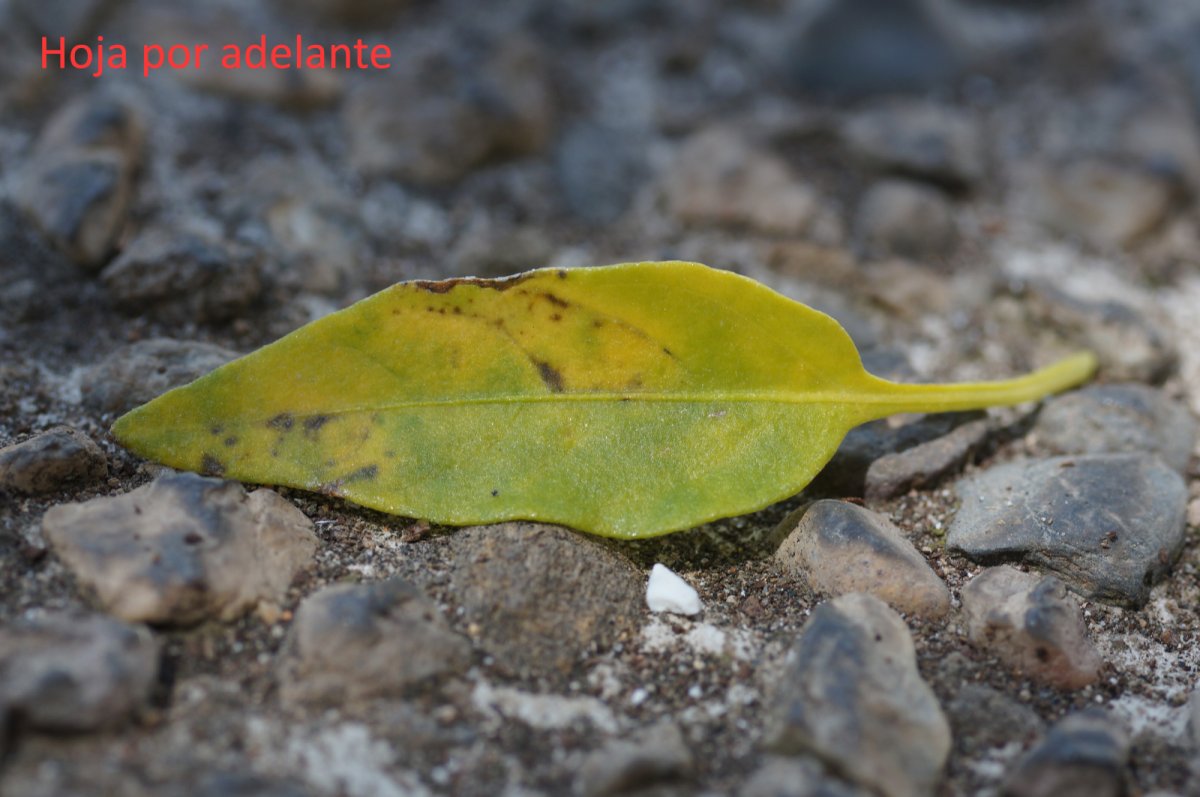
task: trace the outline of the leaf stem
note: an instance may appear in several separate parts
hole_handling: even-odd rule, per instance
[[[872,420],[899,413],[912,412],[926,413],[982,409],[993,406],[1008,406],[1041,399],[1047,396],[1076,386],[1086,381],[1094,374],[1098,363],[1095,355],[1090,352],[1082,352],[1063,359],[1049,366],[1017,378],[985,382],[945,384],[904,384],[873,377],[878,391],[874,400],[864,403],[865,420]]]

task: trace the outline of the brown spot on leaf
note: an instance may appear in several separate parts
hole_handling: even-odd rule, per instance
[[[201,471],[202,475],[219,477],[224,475],[225,467],[223,463],[213,455],[207,453],[202,456],[201,465]]]
[[[563,392],[564,386],[561,373],[547,362],[541,360],[533,359],[533,363],[537,368],[541,379],[552,392],[559,393]]]
[[[560,279],[567,279],[567,271],[564,269],[560,269],[556,271],[556,276]]]
[[[231,447],[235,446],[238,442],[238,438],[234,436],[228,436],[223,442],[226,447]]]
[[[210,429],[210,433],[214,436],[220,435],[223,431],[223,427],[219,425],[213,425]]]
[[[304,428],[306,432],[315,435],[325,424],[332,419],[326,415],[315,415],[308,418],[304,421]]]
[[[528,279],[529,274],[520,274],[514,276],[497,279],[485,279],[470,277],[454,278],[440,281],[418,280],[409,283],[418,289],[437,294],[445,294],[460,285],[471,285],[482,288],[504,291]]]
[[[558,313],[555,313],[550,316],[551,321],[556,322],[560,322],[562,319],[562,315]]]
[[[543,294],[545,299],[555,306],[564,309],[569,307],[570,303],[564,300],[552,293],[548,292]]]

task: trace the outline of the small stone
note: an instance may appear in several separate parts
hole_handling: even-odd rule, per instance
[[[934,695],[917,670],[914,643],[902,619],[884,603],[871,595],[852,593],[816,606],[788,657],[785,673],[777,686],[767,738],[773,751],[791,755],[812,753],[849,780],[888,797],[915,797],[933,792],[952,747],[949,726]]]
[[[1082,346],[1095,352],[1100,361],[1100,373],[1107,381],[1160,383],[1172,373],[1178,363],[1178,353],[1170,335],[1156,323],[1128,304],[1115,301],[1088,301],[1071,296],[1042,280],[1030,284],[1030,290],[1024,298],[1024,305],[1033,328],[1045,327],[1059,331],[1077,347]]]
[[[630,562],[603,545],[560,527],[519,522],[465,529],[452,536],[454,559],[451,574],[453,593],[465,612],[465,622],[478,625],[481,645],[501,665],[521,675],[533,674],[563,683],[583,657],[596,648],[608,648],[622,636],[635,633],[642,610],[642,576]]]
[[[800,234],[806,231],[819,212],[819,199],[814,190],[794,177],[786,163],[775,156],[755,149],[739,133],[723,128],[715,128],[698,133],[685,141],[674,162],[664,177],[662,187],[667,208],[674,217],[684,224],[703,226],[749,227],[764,233]]]
[[[15,198],[48,240],[78,264],[92,270],[100,267],[112,251],[123,228],[132,202],[135,174],[140,164],[143,134],[141,122],[130,106],[106,98],[90,96],[66,106],[48,121],[21,181]]]
[[[781,530],[792,529],[776,553],[774,558],[786,572],[807,582],[824,595],[835,596],[857,592],[870,593],[898,611],[934,619],[945,616],[951,607],[948,588],[900,531],[884,517],[850,503],[836,500],[820,500],[790,515],[781,525]]]
[[[574,214],[588,223],[600,225],[613,222],[624,213],[645,176],[645,144],[625,131],[584,123],[568,129],[559,142],[555,158],[558,182],[567,206]]]
[[[382,78],[363,83],[345,102],[345,118],[352,166],[368,177],[389,177],[425,185],[451,184],[491,160],[540,152],[552,137],[554,122],[547,67],[538,47],[527,39],[513,38],[483,54],[479,63],[471,63],[465,52],[453,57],[439,48],[410,55]]]
[[[897,425],[892,418],[874,421],[853,428],[845,437],[834,456],[808,488],[815,495],[865,496],[866,476],[871,466],[883,457],[905,451],[949,434],[962,425],[985,419],[986,413],[973,411],[923,415]],[[886,377],[896,376],[903,378],[903,363],[898,373],[888,374],[875,363],[868,363],[872,373]],[[864,354],[864,362],[870,354]]]
[[[83,585],[94,591],[102,608],[127,621],[182,626],[213,618],[225,621],[237,618],[263,600],[281,603],[294,576],[312,560],[318,543],[310,519],[276,493],[262,488],[248,495],[238,484],[184,473],[165,476],[124,495],[53,507],[43,516],[42,531],[50,545]]]
[[[107,460],[102,450],[90,437],[70,427],[60,426],[37,434],[26,440],[0,449],[0,488],[29,494],[55,492],[71,484],[88,483],[105,478],[108,473]]]
[[[965,683],[958,687],[954,697],[946,706],[953,730],[956,747],[969,757],[979,756],[994,748],[1001,748],[1014,742],[1027,746],[1044,732],[1045,724],[1034,710],[997,690],[980,684]]]
[[[947,476],[958,471],[986,443],[991,427],[989,421],[982,419],[966,423],[935,439],[892,454],[887,454],[872,462],[865,477],[864,493],[867,500],[872,502],[888,500],[903,494],[912,489],[933,486]]]
[[[826,774],[820,764],[812,760],[774,756],[768,756],[765,763],[750,776],[740,790],[736,791],[737,797],[870,797],[871,792],[846,783]]]
[[[1097,454],[1014,462],[994,467],[959,482],[956,489],[962,505],[949,527],[947,547],[983,563],[1018,560],[1058,574],[1069,587],[1089,598],[1124,606],[1142,606],[1149,597],[1150,587],[1167,573],[1183,546],[1187,489],[1180,475],[1153,457],[1145,455]]]
[[[168,784],[159,793],[169,797],[312,797],[313,791],[300,782],[287,778],[276,778],[248,772],[226,771],[208,773],[198,780],[193,778],[181,779],[181,782]]]
[[[84,372],[80,383],[84,406],[107,413],[123,413],[158,396],[170,389],[184,385],[237,358],[237,353],[212,344],[163,338],[154,338],[118,348],[101,361]]]
[[[49,614],[0,627],[0,719],[44,731],[63,732],[84,732],[122,724],[147,706],[157,681],[159,658],[158,644],[146,628],[131,626],[100,614],[82,617],[64,614]]]
[[[868,252],[874,255],[896,255],[921,260],[935,259],[948,255],[957,243],[958,236],[952,205],[938,190],[912,182],[897,180],[889,180],[872,185],[860,202],[855,223],[861,243]]]
[[[537,226],[507,227],[491,221],[482,219],[467,228],[459,238],[451,257],[457,263],[459,272],[476,276],[505,276],[535,268],[541,268],[548,264],[554,253],[554,246],[543,229]]]
[[[246,309],[259,295],[263,286],[257,257],[252,253],[226,243],[211,235],[185,228],[153,228],[139,235],[101,274],[101,279],[117,306],[128,312],[184,322],[210,322],[227,320]]]
[[[627,794],[652,786],[683,779],[689,775],[693,766],[692,754],[679,726],[667,718],[634,734],[632,738],[615,740],[588,755],[580,767],[577,783],[578,791],[587,797],[597,797],[601,795]]]
[[[283,650],[280,668],[280,697],[286,703],[318,703],[339,706],[352,701],[399,695],[436,677],[464,672],[471,662],[470,641],[452,631],[436,604],[415,586],[397,577],[384,581],[365,584],[338,584],[324,589],[305,599],[298,609]]]
[[[1020,761],[1005,783],[1003,792],[1006,797],[1059,797],[1078,794],[1090,797],[1120,797],[1126,793],[1126,765],[1129,755],[1129,740],[1126,732],[1114,722],[1112,717],[1100,710],[1086,710],[1068,716],[1055,725],[1043,740]]]
[[[1077,689],[1097,681],[1102,661],[1089,639],[1078,603],[1068,595],[1065,585],[1055,576],[1040,577],[1005,565],[985,570],[965,584],[961,594],[968,635],[972,642],[1001,659],[1019,673],[1060,689],[1068,690]]]
[[[702,609],[702,603],[696,590],[679,576],[664,565],[656,563],[652,568],[646,589],[646,602],[651,612],[667,612],[686,615],[698,614]]]
[[[1182,473],[1186,470],[1197,438],[1197,424],[1186,407],[1168,398],[1159,390],[1140,384],[1105,384],[1091,386],[1050,399],[1041,411],[1033,430],[1039,442],[1055,453],[1072,454],[1144,452],[1158,455],[1167,465]]]
[[[850,148],[868,166],[880,171],[903,174],[935,182],[953,189],[966,188],[982,180],[985,173],[985,159],[982,147],[983,137],[974,120],[953,108],[925,103],[893,103],[857,114],[844,125],[842,134]]]
[[[1165,222],[1172,207],[1175,190],[1170,179],[1139,164],[1127,163],[1112,157],[1089,157],[1030,167],[1024,175],[1025,191],[1021,200],[1027,214],[1055,232],[1080,238],[1096,248],[1128,247],[1136,243]]]
[[[881,93],[922,92],[947,84],[957,76],[963,63],[958,46],[938,18],[933,4],[919,0],[842,0],[822,6],[787,48],[788,56],[783,68],[786,78],[799,90],[825,96],[852,98]]]

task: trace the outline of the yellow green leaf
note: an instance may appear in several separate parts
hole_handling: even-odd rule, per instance
[[[465,279],[397,284],[137,408],[117,421],[112,432],[128,449],[176,468],[322,492],[382,511],[456,525],[525,519],[559,523],[606,536],[633,538],[658,535],[760,508],[800,491],[828,461],[850,427],[894,413],[957,410],[1030,401],[1086,380],[1096,367],[1093,355],[1081,354],[1019,379],[979,384],[902,385],[868,375],[850,338],[833,319],[741,276],[692,263],[664,262],[565,270],[539,270],[500,280]]]

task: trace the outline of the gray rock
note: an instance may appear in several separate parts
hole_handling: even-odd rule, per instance
[[[106,413],[123,413],[154,398],[170,389],[187,384],[214,369],[237,358],[237,353],[212,344],[163,338],[155,338],[120,347],[84,373],[80,381],[84,406]]]
[[[730,129],[714,128],[693,135],[682,144],[675,160],[662,178],[662,190],[668,212],[681,223],[700,226],[748,227],[767,234],[803,234],[815,220],[820,209],[820,199],[813,189],[793,176],[786,163],[770,153],[757,149],[742,135]]]
[[[994,748],[1000,748],[1014,742],[1024,745],[1032,744],[1044,732],[1045,724],[1033,709],[990,687],[978,684],[964,683],[956,691],[953,699],[947,704],[946,709],[952,726],[956,747],[968,756],[978,756]]]
[[[850,98],[882,93],[924,91],[944,85],[955,78],[961,69],[961,58],[957,45],[937,18],[932,4],[923,0],[842,0],[824,5],[801,31],[789,48],[783,72],[797,89],[822,95]]]
[[[554,125],[548,72],[541,53],[530,40],[510,37],[475,63],[466,62],[460,47],[455,58],[435,46],[429,52],[412,54],[390,71],[386,79],[363,83],[346,101],[344,117],[353,167],[368,177],[389,177],[429,185],[450,184],[490,160],[539,152],[549,143]]]
[[[1033,429],[1039,441],[1055,453],[1074,454],[1141,452],[1156,454],[1169,466],[1180,472],[1186,471],[1196,440],[1198,425],[1185,406],[1169,399],[1161,391],[1140,384],[1106,384],[1091,386],[1056,397],[1048,401],[1040,413]]]
[[[825,773],[820,765],[810,760],[769,756],[764,764],[753,773],[737,793],[738,797],[868,797],[873,793],[833,778]]]
[[[248,772],[226,771],[205,775],[197,781],[189,779],[167,785],[159,792],[170,797],[311,797],[314,792],[295,780],[269,777]]]
[[[603,795],[628,794],[640,789],[665,782],[678,781],[689,776],[693,767],[692,753],[678,725],[668,719],[659,722],[634,734],[632,738],[615,740],[588,755],[580,767],[576,790],[588,797]]]
[[[117,307],[127,312],[181,322],[209,322],[226,320],[245,310],[260,294],[263,284],[257,255],[239,246],[228,244],[214,237],[186,228],[153,228],[142,233],[102,271],[101,279]]]
[[[958,237],[952,204],[936,189],[908,181],[889,180],[874,184],[864,195],[857,211],[855,224],[860,242],[867,252],[877,256],[886,255],[897,255],[920,260],[935,259],[946,256],[957,243]]]
[[[951,747],[950,728],[934,694],[918,673],[913,641],[902,619],[875,596],[855,593],[821,604],[813,611],[790,654],[783,677],[777,686],[767,738],[773,751],[788,754],[811,753],[851,781],[889,797],[915,797],[933,792]]]
[[[65,106],[47,124],[17,190],[16,201],[51,242],[78,264],[90,269],[98,268],[109,256],[124,225],[132,202],[135,176],[140,164],[143,127],[130,105],[93,95]]]
[[[820,500],[792,514],[782,522],[780,531],[788,534],[774,556],[785,571],[806,581],[822,594],[832,596],[864,591],[881,599],[898,611],[934,619],[945,616],[950,608],[950,596],[947,588],[921,555],[893,524],[874,512],[843,501]]]
[[[1096,682],[1103,662],[1090,641],[1078,603],[1068,595],[1065,585],[1053,576],[1042,577],[1007,566],[986,569],[964,585],[961,594],[968,635],[972,642],[999,658],[1019,673],[1060,689],[1077,689]]]
[[[903,494],[911,489],[932,486],[951,474],[959,471],[986,442],[991,428],[989,420],[981,419],[965,423],[942,436],[895,453],[885,454],[871,463],[865,477],[864,494],[868,501],[884,501]]]
[[[642,612],[644,576],[624,558],[586,537],[559,527],[526,523],[507,523],[502,525],[470,528],[456,533],[452,540],[454,555],[451,577],[454,593],[465,613],[472,634],[499,665],[523,675],[531,674],[562,682],[588,652],[598,647],[605,648],[635,631]]]
[[[59,426],[39,433],[19,443],[0,448],[0,488],[26,493],[42,493],[58,491],[71,484],[86,483],[105,478],[108,473],[107,460],[102,450],[91,438],[79,431],[67,426]]]
[[[842,128],[842,135],[853,153],[863,160],[867,166],[882,171],[903,174],[935,182],[956,189],[968,187],[984,179],[985,163],[981,132],[973,119],[953,108],[923,103],[892,103],[859,113],[849,119]]]
[[[396,696],[435,677],[461,673],[470,665],[471,647],[467,639],[453,632],[435,603],[417,587],[396,577],[385,581],[363,584],[342,584],[330,586],[305,599],[297,611],[280,662],[280,698],[286,703],[317,703],[335,705],[377,697]]]
[[[983,563],[1015,559],[1055,572],[1074,590],[1088,597],[1120,605],[1141,606],[1148,598],[1151,585],[1166,575],[1184,543],[1187,490],[1181,477],[1152,456],[1108,454],[1075,456],[1015,462],[995,467],[959,482],[956,488],[962,503],[949,528],[947,547]]]
[[[1004,794],[1010,797],[1061,797],[1077,795],[1091,797],[1119,797],[1126,793],[1126,765],[1129,755],[1129,741],[1127,733],[1101,710],[1086,710],[1068,716],[1055,725],[1044,739],[1020,761],[1004,784]]]
[[[81,617],[63,614],[50,614],[0,627],[0,720],[45,731],[82,732],[123,724],[147,706],[156,683],[159,663],[158,644],[147,630],[99,615]]]
[[[628,132],[585,122],[568,129],[559,142],[556,153],[557,177],[567,206],[576,216],[591,224],[605,224],[613,222],[624,213],[645,175],[645,143],[636,139]]]
[[[318,543],[312,524],[305,515],[273,491],[262,489],[248,495],[238,484],[182,473],[166,476],[126,494],[53,507],[43,516],[42,531],[49,543],[83,585],[94,591],[101,607],[127,621],[184,626],[210,618],[233,620],[262,601],[281,602],[294,576],[312,560]]]
[[[1127,247],[1136,243],[1165,222],[1172,208],[1175,190],[1170,178],[1136,163],[1127,163],[1111,156],[1072,159],[1061,163],[1036,165],[1025,173],[1024,211],[1056,233],[1077,237],[1098,248]]]
[[[960,426],[986,418],[986,413],[975,411],[924,415],[896,427],[887,419],[870,422],[851,429],[833,457],[809,487],[809,491],[818,495],[865,496],[866,476],[872,464],[883,457],[905,451],[949,434]],[[877,365],[872,365],[872,372],[887,376]]]

